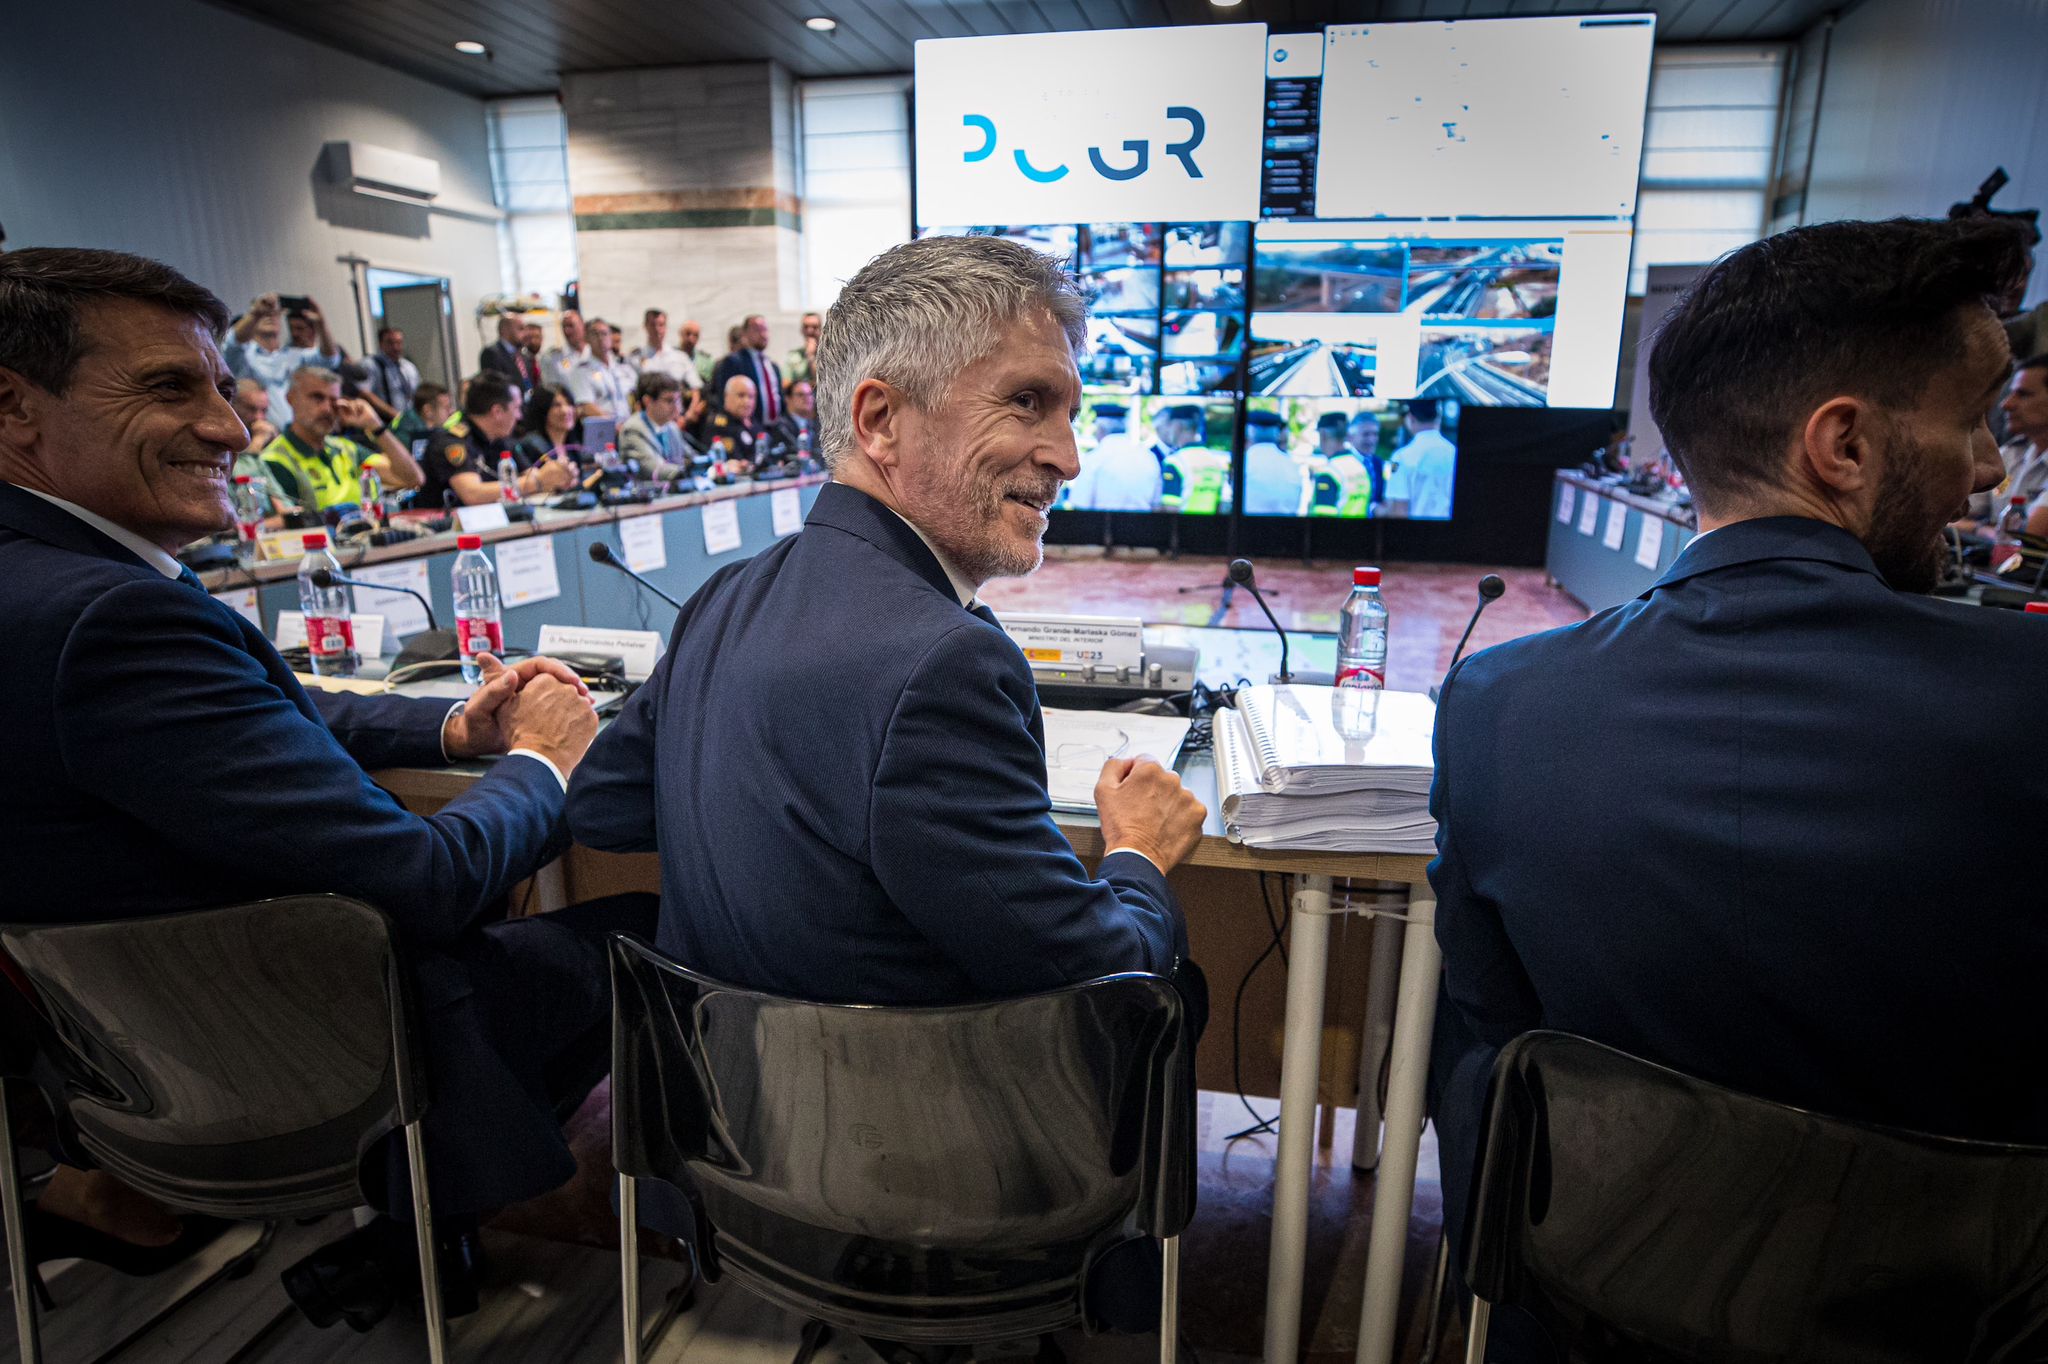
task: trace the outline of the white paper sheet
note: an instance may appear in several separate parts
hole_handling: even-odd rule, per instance
[[[554,550],[554,536],[502,542],[494,546],[502,606],[510,608],[550,600],[561,595]]]
[[[1607,550],[1619,551],[1623,546],[1628,509],[1625,504],[1618,501],[1609,501],[1606,523],[1603,534],[1603,545]]]
[[[663,517],[657,514],[637,517],[621,521],[618,527],[626,563],[636,572],[647,573],[664,568],[668,565]]]
[[[803,513],[799,490],[793,487],[775,490],[771,495],[771,510],[773,521],[773,533],[779,538],[802,531],[803,523]]]
[[[494,503],[458,506],[455,510],[458,527],[464,532],[476,533],[507,528],[510,524],[505,502],[499,501]]]
[[[1641,525],[1634,557],[1637,564],[1647,569],[1655,569],[1659,563],[1664,534],[1665,521],[1662,517],[1646,514]]]
[[[380,614],[351,613],[352,632],[357,653],[364,659],[380,657],[382,653],[386,619]],[[278,617],[274,642],[279,650],[305,647],[307,640],[304,614],[299,611],[281,611]]]
[[[712,557],[741,549],[742,540],[737,501],[728,499],[705,504],[702,508],[702,526],[706,553]]]
[[[1179,717],[1046,708],[1042,711],[1045,726],[1049,792],[1054,810],[1089,812],[1095,809],[1093,791],[1105,763],[1114,757],[1149,755],[1171,770],[1189,729],[1189,721]]]
[[[1600,506],[1607,500],[1589,491],[1581,499],[1581,507],[1576,527],[1579,534],[1591,537],[1596,533]]]
[[[1556,514],[1557,522],[1570,524],[1573,517],[1575,502],[1575,488],[1569,484],[1560,484]]]
[[[396,638],[402,639],[430,628],[428,613],[420,602],[400,592],[378,591],[352,588],[354,609],[359,613],[373,607],[386,617],[388,627]],[[361,566],[352,571],[349,576],[391,587],[407,588],[431,599],[431,587],[427,561],[423,559]]]

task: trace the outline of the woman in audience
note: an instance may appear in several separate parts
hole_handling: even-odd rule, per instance
[[[574,443],[579,427],[574,401],[565,390],[543,384],[536,385],[526,401],[516,432],[515,453],[523,468],[536,464],[552,453]]]

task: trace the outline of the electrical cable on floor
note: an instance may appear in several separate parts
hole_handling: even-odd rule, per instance
[[[1241,1017],[1243,996],[1252,977],[1263,963],[1277,951],[1285,969],[1287,957],[1283,939],[1284,918],[1275,914],[1271,901],[1268,883],[1269,873],[1260,872],[1260,898],[1271,932],[1271,939],[1265,948],[1244,973],[1234,997],[1232,1025],[1232,1049],[1233,1083],[1242,1106],[1255,1121],[1254,1125],[1224,1137],[1225,1146],[1239,1140],[1276,1131],[1277,1115],[1263,1118],[1249,1103],[1241,1077]]]

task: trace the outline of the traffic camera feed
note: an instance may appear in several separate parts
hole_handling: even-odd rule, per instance
[[[1058,507],[1073,510],[1220,515],[1231,510],[1231,450],[1237,413],[1235,397],[1206,401],[1176,398],[1135,398],[1093,392],[1085,397],[1075,426],[1081,466],[1077,478],[1063,486]]]

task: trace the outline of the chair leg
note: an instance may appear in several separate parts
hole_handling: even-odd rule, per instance
[[[1467,1338],[1466,1355],[1467,1364],[1484,1364],[1490,1315],[1490,1304],[1474,1295]]]
[[[437,1244],[433,1226],[424,1149],[420,1124],[417,1120],[404,1127],[409,1169],[429,1353],[430,1364],[446,1364],[445,1324],[438,1272]]]
[[[1439,1243],[1429,1300],[1427,1326],[1423,1349],[1416,1364],[1433,1364],[1441,1342],[1443,1309],[1443,1302],[1447,1287],[1449,1251],[1447,1234],[1440,1226]]]
[[[35,1273],[26,1249],[21,1184],[8,1106],[10,1086],[0,1078],[0,1200],[4,1200],[4,1228],[20,1361],[24,1364],[42,1364],[36,1308],[30,1277]]]
[[[637,1179],[621,1172],[617,1177],[620,1227],[620,1265],[624,1364],[641,1364],[640,1332],[640,1280],[638,1254]]]
[[[1165,1238],[1162,1244],[1162,1288],[1160,1308],[1160,1364],[1177,1364],[1178,1346],[1178,1315],[1180,1264],[1180,1246],[1178,1237]]]

